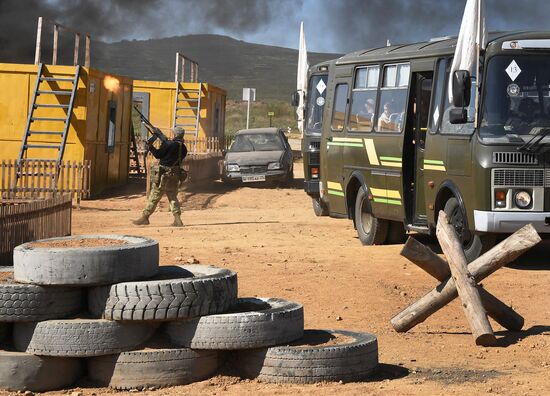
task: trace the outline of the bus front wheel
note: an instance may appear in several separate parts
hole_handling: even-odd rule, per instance
[[[458,237],[462,244],[464,254],[468,262],[471,262],[489,249],[494,245],[494,236],[488,235],[483,237],[471,233],[468,229],[466,222],[465,212],[456,198],[452,196],[445,205],[444,211],[449,219],[450,223],[453,227]]]
[[[384,243],[386,239],[388,231],[388,221],[386,220],[376,218],[372,213],[368,196],[364,188],[360,188],[357,195],[355,205],[355,224],[358,236],[363,245],[380,245]]]

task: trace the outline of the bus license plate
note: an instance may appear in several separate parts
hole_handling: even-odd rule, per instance
[[[242,181],[245,182],[258,182],[267,180],[265,175],[250,175],[248,176],[242,176]]]

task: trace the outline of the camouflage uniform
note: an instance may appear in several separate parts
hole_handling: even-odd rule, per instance
[[[164,141],[159,149],[150,146],[149,149],[154,156],[159,159],[159,165],[152,166],[150,170],[150,180],[151,186],[147,204],[140,218],[132,221],[135,225],[145,225],[149,224],[149,217],[155,210],[162,196],[166,194],[170,203],[170,209],[174,217],[173,226],[182,226],[180,205],[177,196],[180,181],[186,180],[187,173],[181,168],[181,164],[187,153],[187,149],[183,141],[183,130],[179,128],[174,130],[175,138],[171,141]]]
[[[151,179],[151,187],[146,207],[143,211],[143,215],[149,217],[155,210],[157,205],[165,193],[170,203],[170,210],[174,216],[180,216],[181,212],[180,205],[177,197],[180,178],[175,172],[171,172],[170,168],[156,165],[150,169]]]

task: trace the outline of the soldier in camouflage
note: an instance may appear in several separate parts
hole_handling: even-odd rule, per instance
[[[174,135],[173,139],[162,143],[157,150],[151,143],[148,148],[155,158],[159,159],[159,164],[151,167],[150,172],[150,177],[151,187],[147,204],[140,218],[132,221],[135,225],[148,225],[150,215],[154,212],[157,204],[165,193],[170,203],[170,209],[174,217],[174,221],[171,225],[177,227],[183,226],[181,218],[181,211],[179,202],[177,198],[179,183],[186,179],[186,173],[181,167],[183,160],[187,154],[187,148],[183,142],[184,132],[183,128],[176,128],[172,130]]]

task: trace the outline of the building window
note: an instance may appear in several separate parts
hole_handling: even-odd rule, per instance
[[[335,94],[333,110],[331,126],[332,130],[337,131],[342,131],[344,126],[346,106],[347,102],[348,90],[348,84],[338,84],[336,87]]]
[[[354,131],[371,131],[373,127],[376,107],[377,92],[379,79],[380,67],[376,66],[371,66],[359,68],[356,71],[352,96],[350,115],[348,123],[348,129]]]
[[[384,76],[381,91],[378,113],[377,132],[401,132],[405,121],[405,114],[407,103],[408,91],[410,72],[410,64],[396,64],[394,65],[387,65],[384,69]]]
[[[107,138],[107,152],[111,153],[114,152],[116,139],[116,101],[108,101],[108,115]]]

